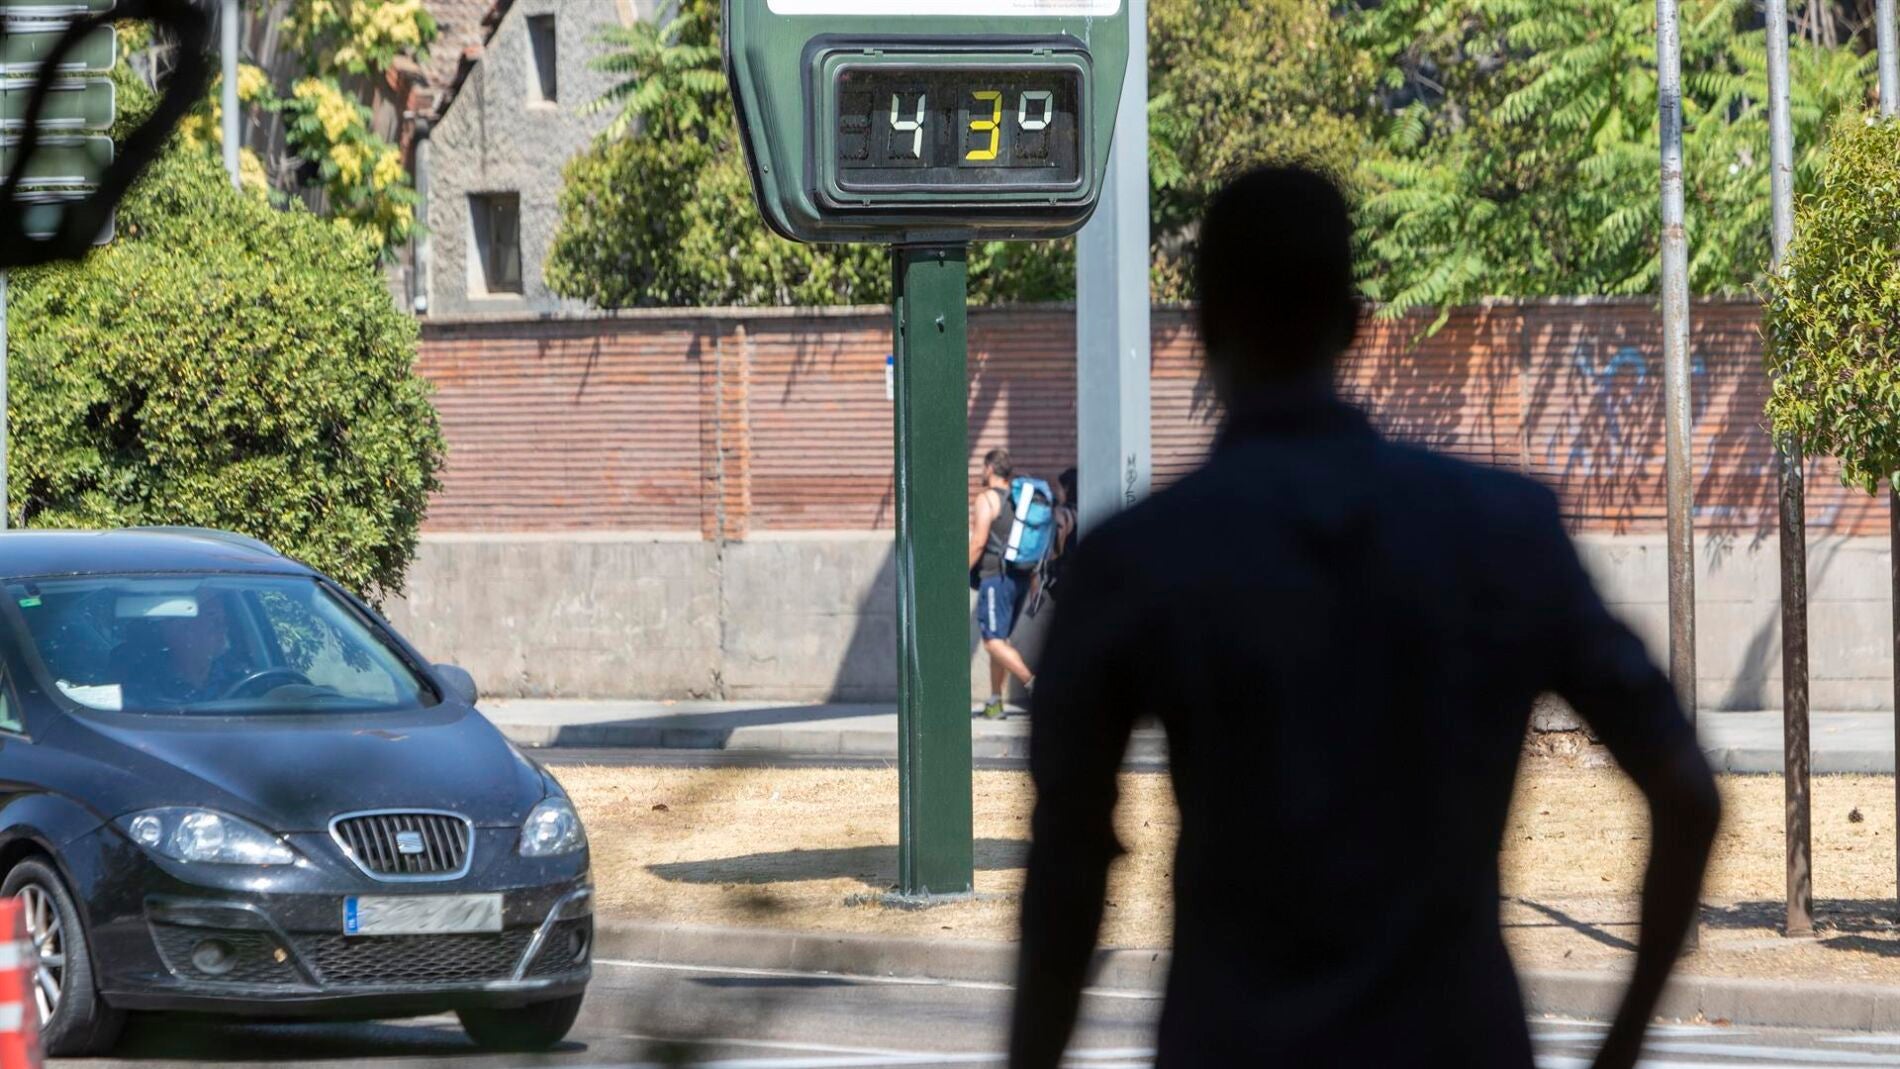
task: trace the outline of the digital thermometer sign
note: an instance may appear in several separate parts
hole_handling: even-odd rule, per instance
[[[1094,201],[1097,191],[1093,169],[1089,57],[1079,50],[1025,49],[1019,53],[926,54],[890,49],[873,50],[838,48],[813,62],[811,98],[817,103],[812,140],[816,148],[812,178],[819,203],[839,212],[956,207],[961,211],[1004,213],[1029,205],[1044,207]]]
[[[757,199],[766,220],[779,234],[801,241],[955,245],[981,240],[1035,240],[1068,236],[1085,224],[1100,199],[1128,55],[1130,13],[1124,0],[726,0],[725,55]]]
[[[960,193],[984,191],[1074,192],[1081,185],[1084,135],[1080,117],[1082,74],[1078,69],[957,69],[940,71],[847,67],[839,72],[833,90],[837,103],[835,134],[837,189],[843,194],[901,191]]]

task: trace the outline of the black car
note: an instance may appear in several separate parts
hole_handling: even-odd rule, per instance
[[[385,1018],[455,1011],[478,1044],[510,1050],[552,1047],[572,1026],[591,972],[592,907],[586,834],[560,786],[475,711],[475,683],[462,669],[430,665],[375,613],[331,580],[259,542],[215,531],[152,530],[0,534],[0,635],[0,894],[20,897],[39,953],[37,980],[45,1049],[54,1054],[100,1053],[112,1045],[127,1012],[157,1010],[278,1017]]]

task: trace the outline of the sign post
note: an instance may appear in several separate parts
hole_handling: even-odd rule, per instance
[[[1102,207],[1077,238],[1077,386],[1078,504],[1081,528],[1086,531],[1147,496],[1152,480],[1150,218],[1146,20],[1147,0],[1130,0],[1130,59]]]
[[[914,896],[966,894],[973,890],[972,742],[969,727],[966,542],[968,471],[966,297],[966,250],[960,246],[906,246],[893,249],[894,336],[897,398],[895,408],[900,725],[899,894]]]
[[[900,721],[900,897],[926,899],[974,891],[966,538],[968,521],[967,245],[976,240],[1037,240],[1071,236],[1088,221],[1101,195],[1128,58],[1129,14],[1125,0],[725,0],[725,56],[758,201],[767,224],[784,237],[809,242],[886,244],[892,246]]]

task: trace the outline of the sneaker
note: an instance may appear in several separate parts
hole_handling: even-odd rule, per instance
[[[1004,704],[1000,699],[986,702],[981,713],[986,719],[997,720],[1006,717],[1006,709]]]

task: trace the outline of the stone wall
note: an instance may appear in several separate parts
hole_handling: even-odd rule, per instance
[[[539,313],[583,307],[553,295],[543,281],[543,267],[559,222],[558,202],[564,166],[612,120],[612,112],[587,110],[617,79],[592,67],[590,61],[602,54],[601,31],[650,12],[653,3],[621,0],[513,0],[431,135],[427,223],[431,248],[425,283],[430,315]],[[519,194],[522,294],[489,294],[475,281],[480,271],[471,261],[473,242],[469,195],[510,193]],[[555,16],[558,91],[555,102],[542,102],[529,90],[533,72],[527,19],[545,14]]]
[[[720,543],[673,535],[494,535],[429,535],[410,577],[410,597],[389,607],[391,619],[430,657],[464,664],[487,693],[512,696],[887,701],[896,699],[894,566],[888,534],[762,535],[743,543]],[[1772,539],[1717,536],[1698,542],[1699,690],[1704,709],[1753,710],[1779,706],[1778,556]],[[1885,539],[1825,537],[1810,546],[1812,696],[1816,710],[1878,710],[1892,707],[1888,557]],[[1579,550],[1611,606],[1641,634],[1659,661],[1666,656],[1666,570],[1660,537],[1585,534]],[[987,691],[985,668],[971,633],[973,699]],[[1023,636],[1032,659],[1041,624],[1033,622]]]

